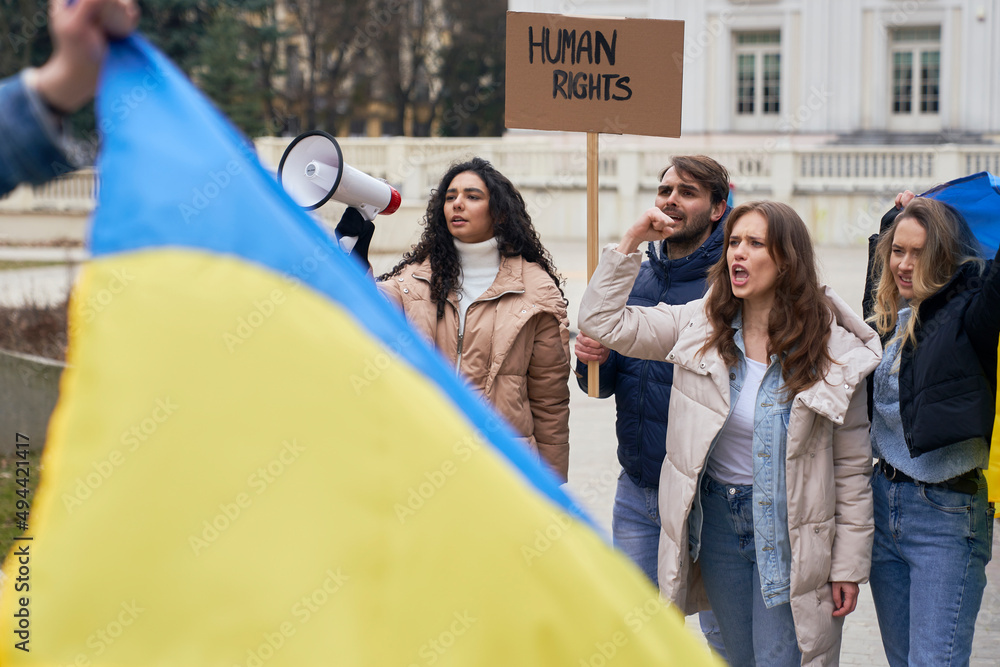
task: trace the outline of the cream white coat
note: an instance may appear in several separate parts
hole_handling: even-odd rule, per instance
[[[830,665],[838,663],[843,619],[833,617],[832,581],[864,583],[869,575],[874,526],[870,477],[872,461],[868,429],[866,376],[877,366],[882,352],[878,336],[834,293],[827,289],[834,315],[828,347],[833,362],[823,380],[794,396],[787,432],[786,465],[788,525],[791,548],[791,606],[804,665]],[[703,299],[680,306],[630,307],[624,306],[641,260],[640,252],[625,256],[608,246],[582,300],[579,321],[581,332],[628,356],[674,362],[675,366],[665,456],[659,487],[661,530],[658,571],[661,594],[687,614],[709,608],[697,562],[692,561],[689,549],[688,521],[711,444],[730,412],[729,369],[716,350],[699,353],[711,330]]]

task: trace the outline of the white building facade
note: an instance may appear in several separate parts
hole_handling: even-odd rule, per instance
[[[920,192],[942,182],[984,170],[1000,174],[1000,0],[508,0],[511,11],[684,20],[685,29],[681,138],[601,135],[601,236],[612,239],[653,202],[659,169],[675,154],[706,153],[729,168],[737,203],[758,197],[788,202],[801,214],[819,243],[857,245],[878,228],[878,219],[898,191],[909,189]],[[585,210],[577,193],[553,184],[574,182],[579,189],[579,174],[559,180],[546,173],[564,174],[558,166],[517,169],[526,149],[520,147],[512,159],[500,162],[530,200],[536,187],[560,202],[545,211],[555,234],[578,236]],[[545,142],[541,162],[552,161],[552,151],[582,151],[583,137],[569,133],[510,130],[505,138],[506,147],[531,139]]]
[[[898,191],[909,189],[920,192],[942,182],[984,170],[1000,175],[1000,0],[509,0],[510,10],[601,16],[676,19],[685,21],[682,133],[680,138],[600,134],[599,214],[601,239],[614,240],[654,201],[659,172],[674,154],[706,153],[728,167],[737,203],[762,197],[787,202],[804,218],[817,243],[843,245],[863,244]],[[479,155],[489,159],[518,186],[544,240],[586,238],[586,139],[584,133],[511,130],[502,138],[342,138],[340,142],[348,164],[391,182],[402,193],[403,205],[378,235],[372,249],[399,253],[417,239],[428,195],[451,163]],[[0,213],[91,210],[97,185],[92,171],[68,174],[52,184],[23,188],[0,201]],[[274,170],[289,138],[260,138],[256,142],[264,163]],[[335,224],[343,206],[328,203],[318,214]],[[479,101],[472,98],[462,112],[474,113]]]
[[[685,26],[682,134],[764,134],[803,135],[850,143],[1000,142],[1000,0],[509,0],[509,10],[684,20]]]

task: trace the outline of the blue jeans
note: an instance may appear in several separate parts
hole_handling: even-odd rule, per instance
[[[753,490],[751,485],[724,485],[704,474],[701,490],[701,498],[704,515],[699,560],[705,588],[719,625],[729,662],[732,666],[759,665],[763,667],[798,666],[801,661],[790,604],[780,604],[769,609],[765,606],[756,560],[753,514]]]
[[[987,501],[987,489],[981,474],[979,491],[975,495],[909,482],[889,482],[877,467],[872,478],[875,518],[875,534],[870,582],[885,652],[890,665],[963,665],[969,663],[975,624],[986,584],[985,568],[991,557],[994,511]]]
[[[635,484],[623,470],[619,476],[613,512],[612,534],[614,547],[627,555],[646,575],[654,585],[658,587],[657,563],[658,559],[658,547],[661,527],[658,506],[658,490],[654,488],[643,488]],[[701,628],[710,646],[724,659],[726,655],[718,625],[712,612],[706,611],[699,614]]]

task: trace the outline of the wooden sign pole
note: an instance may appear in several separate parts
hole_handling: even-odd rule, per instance
[[[505,127],[587,133],[587,241],[588,283],[599,262],[598,203],[598,137],[601,132],[680,137],[684,49],[684,25],[683,21],[616,17],[601,18],[512,11],[507,12]],[[588,396],[599,395],[599,364],[591,361],[588,365]],[[660,66],[649,67],[651,61]]]
[[[598,183],[599,169],[598,140],[599,132],[587,132],[587,276],[588,284],[596,268],[599,260],[599,235],[598,212],[599,192]],[[591,360],[588,364],[588,395],[592,397],[599,397],[599,363]]]

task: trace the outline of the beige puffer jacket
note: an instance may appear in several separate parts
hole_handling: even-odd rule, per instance
[[[864,583],[869,575],[873,537],[873,503],[869,481],[872,460],[868,430],[866,377],[877,365],[882,354],[878,337],[834,292],[827,290],[834,316],[828,347],[833,363],[824,379],[794,397],[787,430],[786,473],[789,536],[791,547],[791,606],[803,665],[830,665],[838,663],[843,619],[833,617],[832,581]],[[701,299],[682,306],[624,307],[641,259],[639,252],[626,257],[609,247],[583,298],[580,313],[580,331],[629,356],[669,361],[675,364],[665,456],[658,490],[662,524],[658,568],[661,593],[687,614],[709,608],[697,561],[692,563],[689,547],[689,518],[712,441],[723,425],[730,410],[729,369],[716,350],[699,353],[711,329]]]
[[[569,386],[570,364],[568,319],[564,299],[550,276],[538,265],[518,257],[503,257],[494,283],[468,309],[458,368],[473,387],[493,404],[532,450],[536,452],[565,480],[568,472],[569,452]],[[408,320],[432,342],[453,365],[459,356],[458,311],[453,294],[442,318],[438,321],[436,304],[430,298],[430,261],[426,260],[419,264],[407,266],[399,274],[379,284],[382,292],[401,305]]]

